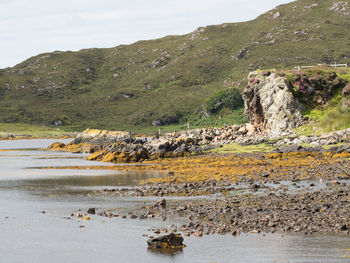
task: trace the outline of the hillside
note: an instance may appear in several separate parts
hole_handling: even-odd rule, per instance
[[[350,63],[350,1],[324,0],[300,0],[275,8],[252,21],[241,23],[230,23],[200,28],[193,32],[182,36],[169,36],[154,40],[137,42],[131,45],[123,45],[107,49],[87,49],[76,52],[56,52],[41,54],[31,58],[13,67],[0,70],[0,122],[15,123],[27,123],[44,125],[61,124],[74,130],[89,127],[115,129],[142,129],[152,125],[152,121],[160,120],[165,124],[179,121],[183,123],[190,119],[200,118],[202,107],[206,99],[225,89],[236,87],[242,90],[245,86],[247,73],[258,68],[266,69],[271,68],[286,69],[301,65],[314,65],[320,63]],[[242,110],[237,110],[233,120],[238,122],[243,120]]]

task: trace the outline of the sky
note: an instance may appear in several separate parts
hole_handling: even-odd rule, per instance
[[[189,33],[201,26],[213,25],[228,22],[238,22],[250,20],[280,4],[291,2],[291,0],[163,0],[39,0],[0,0],[0,68],[13,66],[32,56],[45,52],[73,50],[96,47],[100,48],[116,46],[122,44],[130,44],[137,41],[157,38],[169,35],[176,35]]]

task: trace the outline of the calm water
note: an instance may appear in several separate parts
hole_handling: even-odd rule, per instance
[[[221,236],[217,235],[200,238],[185,238],[186,247],[183,251],[172,254],[161,254],[148,251],[144,235],[152,227],[165,227],[172,223],[182,223],[174,219],[169,222],[162,222],[149,220],[145,221],[117,218],[109,219],[92,216],[92,220],[87,222],[65,219],[72,213],[92,207],[133,210],[145,203],[153,200],[138,198],[87,197],[86,192],[104,187],[133,185],[140,180],[157,174],[130,173],[117,171],[69,170],[56,170],[38,169],[50,166],[64,166],[111,165],[103,163],[87,162],[83,154],[60,153],[41,150],[50,144],[53,140],[22,140],[18,141],[0,141],[0,149],[9,149],[0,153],[0,262],[36,262],[153,262],[225,262],[229,263],[252,262],[350,262],[350,238],[345,236],[303,235],[290,235],[272,234],[264,236],[251,234],[234,237],[229,235]]]

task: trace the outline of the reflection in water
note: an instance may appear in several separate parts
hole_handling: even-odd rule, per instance
[[[157,254],[161,255],[165,255],[169,257],[175,257],[183,253],[183,248],[171,249],[151,249],[149,248],[147,249],[149,253]]]
[[[0,165],[1,169],[0,178],[0,189],[14,189],[26,191],[28,194],[40,196],[57,195],[57,196],[64,195],[85,194],[97,189],[103,188],[135,185],[142,180],[160,176],[159,172],[134,172],[100,169],[97,171],[90,170],[89,167],[98,165],[100,167],[113,167],[111,163],[92,162],[86,160],[86,154],[76,154],[61,152],[44,151],[38,148],[32,148],[27,151],[23,150],[23,146],[16,141],[15,149],[11,150],[11,154],[8,152],[0,152]],[[45,148],[45,140],[37,140],[39,148]],[[56,166],[61,169],[47,169],[47,166]],[[81,169],[66,169],[74,166],[81,167]],[[13,145],[6,144],[8,149]],[[33,139],[29,142],[33,145]]]
[[[79,210],[84,211],[91,207],[103,209],[118,209],[135,210],[146,202],[151,203],[157,199],[145,198],[90,197],[86,195],[89,191],[100,188],[132,185],[141,180],[160,175],[156,173],[129,172],[105,170],[64,170],[24,169],[30,167],[107,165],[99,162],[88,162],[85,155],[77,154],[50,152],[35,149],[47,147],[53,140],[31,140],[27,141],[0,141],[0,149],[23,149],[27,147],[32,150],[15,150],[10,152],[0,151],[0,228],[1,234],[0,263],[17,262],[35,263],[48,261],[52,263],[69,262],[153,262],[178,262],[182,263],[211,262],[229,263],[238,262],[291,262],[295,263],[314,262],[348,262],[347,253],[350,246],[350,236],[316,235],[283,235],[279,234],[259,235],[249,234],[234,237],[230,235],[221,236],[214,235],[201,238],[185,237],[184,243],[188,246],[182,250],[170,253],[152,252],[147,250],[146,237],[141,236],[153,227],[158,228],[166,227],[173,223],[179,225],[189,222],[185,219],[171,218],[165,222],[146,220],[137,220],[117,218],[108,219],[94,215],[89,222],[67,219],[69,215]]]
[[[97,176],[80,176],[68,177],[54,178],[50,179],[50,178],[31,180],[24,180],[24,184],[39,185],[46,187],[50,187],[51,185],[74,186],[107,186],[105,187],[112,186],[128,186],[137,184],[139,181],[155,177],[159,177],[161,175],[156,172],[141,173],[143,172],[116,172],[116,173]]]
[[[118,172],[118,173],[95,176],[78,176],[46,178],[15,181],[2,181],[0,188],[15,189],[22,189],[24,192],[26,189],[28,194],[45,196],[52,195],[62,196],[64,198],[65,195],[74,195],[81,194],[85,195],[89,194],[94,190],[98,190],[102,188],[121,187],[126,186],[137,185],[142,180],[158,177],[159,173],[151,173]]]

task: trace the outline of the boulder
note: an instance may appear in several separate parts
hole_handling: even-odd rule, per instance
[[[57,151],[62,150],[64,149],[66,145],[63,143],[57,142],[55,142],[51,144],[48,148],[50,150]]]
[[[249,123],[247,124],[246,125],[247,133],[248,135],[252,135],[256,132],[256,128],[253,124]]]
[[[154,207],[164,209],[166,208],[166,201],[165,199],[161,199],[157,201],[154,205]]]
[[[52,123],[53,126],[58,126],[56,127],[60,126],[63,126],[64,124],[62,120],[58,119],[59,120],[54,120]]]
[[[255,126],[257,130],[268,131],[272,134],[278,135],[285,130],[298,127],[302,122],[302,116],[300,112],[302,107],[297,99],[295,99],[285,79],[276,75],[274,72],[269,75],[257,71],[249,74],[248,79],[249,79],[249,83],[242,95],[244,100],[245,108],[245,114],[251,124]]]
[[[183,243],[183,238],[180,234],[170,233],[172,234],[162,236],[155,238],[151,238],[147,240],[148,248],[151,249],[181,249],[185,247],[185,245]]]
[[[280,17],[281,15],[279,11],[277,12],[273,15],[273,19],[276,19]]]
[[[156,127],[161,126],[163,126],[164,125],[162,120],[156,119],[158,120],[153,120],[152,122],[152,126]]]
[[[96,214],[96,208],[89,208],[87,211],[88,214]]]

